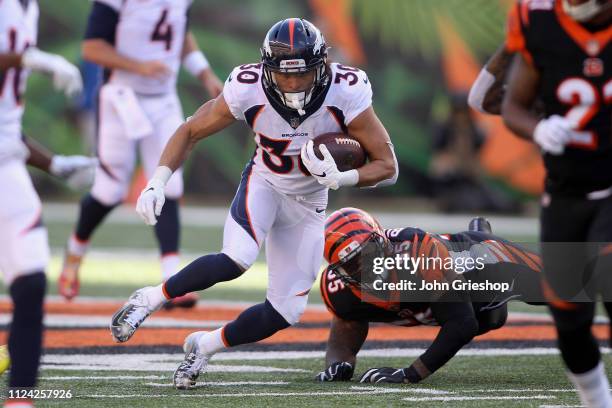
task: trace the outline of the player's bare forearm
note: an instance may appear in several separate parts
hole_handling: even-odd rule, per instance
[[[356,355],[359,351],[368,334],[368,322],[350,321],[344,320],[334,316],[331,323],[329,338],[327,343],[326,358],[326,367],[335,362],[349,362],[354,368],[356,363]]]
[[[511,63],[514,54],[507,51],[505,43],[498,47],[498,48],[495,52],[486,63],[486,67],[489,72],[494,75],[499,82],[503,81],[507,73]]]
[[[368,163],[358,169],[359,173],[359,181],[358,186],[372,186],[384,180],[392,179],[397,172],[396,163],[390,138],[386,130],[375,113],[371,106],[356,117],[348,126],[348,133],[357,139],[368,154]]]
[[[139,69],[139,62],[137,61],[119,54],[113,46],[104,40],[100,39],[89,39],[82,42],[82,56],[84,60],[89,61],[109,69],[118,69],[138,73]]]
[[[183,164],[197,141],[193,138],[190,128],[189,121],[182,124],[175,132],[166,145],[159,160],[159,166],[164,166],[169,168],[174,172]]]
[[[497,115],[501,114],[501,106],[505,91],[505,84],[508,71],[512,58],[512,54],[507,51],[504,44],[502,44],[486,64],[485,69],[495,77],[495,81],[491,86],[485,95],[482,106],[486,112]]]
[[[514,58],[510,69],[508,81],[508,88],[502,104],[502,117],[507,127],[520,137],[528,140],[532,140],[534,130],[538,123],[539,119],[531,110],[539,84],[540,76],[538,70],[525,60],[521,54],[517,54]]]
[[[34,140],[24,135],[23,140],[29,151],[29,156],[27,162],[27,164],[40,169],[48,173],[50,167],[52,158],[54,154],[49,150]]]
[[[14,53],[0,53],[0,71],[4,71],[11,68],[17,68],[21,66],[21,55]]]
[[[191,31],[188,31],[185,36],[181,55],[181,59],[182,59],[187,55],[190,53],[199,49],[197,42]]]
[[[169,167],[173,172],[182,165],[197,142],[223,129],[233,123],[235,119],[229,110],[222,94],[216,98],[207,102],[203,105],[184,123],[178,128],[167,144],[159,161],[159,165]]]

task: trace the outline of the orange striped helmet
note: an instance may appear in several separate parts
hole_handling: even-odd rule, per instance
[[[333,269],[337,270],[341,278],[350,283],[359,285],[361,272],[366,271],[373,256],[383,256],[387,241],[382,228],[376,219],[366,212],[357,208],[345,207],[334,212],[326,219],[324,257]],[[363,255],[364,248],[368,248],[366,260],[363,256],[357,257],[358,253]]]
[[[354,252],[360,248],[370,237],[374,232],[384,236],[381,226],[371,215],[364,211],[356,208],[346,207],[333,212],[326,220],[325,237],[325,249],[324,254],[325,258],[329,264],[336,264],[340,262],[346,261],[354,256]]]

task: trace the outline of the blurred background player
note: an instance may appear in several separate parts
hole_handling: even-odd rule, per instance
[[[214,73],[189,30],[188,12],[192,0],[169,0],[150,2],[127,2],[120,0],[98,0],[93,3],[82,48],[83,58],[105,68],[105,85],[101,87],[99,102],[97,154],[100,162],[91,192],[83,198],[75,230],[68,241],[63,268],[58,283],[59,293],[69,300],[79,293],[79,269],[93,233],[104,219],[127,195],[138,152],[147,178],[151,178],[162,151],[173,132],[183,123],[184,117],[176,91],[176,80],[181,63],[184,68],[199,79],[211,97],[215,97],[221,92],[222,84]],[[177,169],[165,188],[166,204],[155,228],[161,256],[162,279],[166,280],[179,269],[179,236],[180,232],[178,201],[183,192],[182,169]],[[183,298],[172,301],[178,306],[193,306],[197,299],[196,294],[187,294]]]
[[[507,51],[518,53],[513,62],[502,107],[503,118],[507,126],[519,136],[537,143],[541,148],[546,169],[545,191],[541,200],[540,235],[545,276],[552,293],[550,306],[557,330],[559,348],[570,379],[577,389],[582,403],[590,407],[612,407],[608,381],[601,359],[598,345],[591,331],[595,310],[594,302],[574,303],[568,302],[582,286],[583,271],[588,254],[585,242],[612,243],[612,171],[611,119],[612,83],[609,78],[612,65],[612,0],[549,0],[518,2],[510,13]],[[539,117],[530,110],[537,97],[543,104],[544,118]],[[607,313],[612,312],[610,293],[603,293]],[[572,252],[566,249],[572,244]]]
[[[433,136],[432,147],[432,157],[429,167],[429,171],[434,189],[434,196],[437,200],[441,210],[447,213],[470,212],[494,212],[515,213],[520,210],[520,203],[486,183],[485,172],[480,164],[479,155],[485,142],[485,135],[478,125],[466,100],[466,94],[461,92],[451,95],[450,102],[450,114],[437,128]]]
[[[0,206],[0,266],[13,303],[13,315],[8,342],[10,356],[12,363],[9,379],[9,388],[20,389],[34,387],[41,353],[42,341],[43,300],[46,288],[45,270],[49,259],[49,251],[46,231],[41,220],[41,203],[26,169],[25,162],[67,180],[78,188],[91,172],[97,160],[81,156],[55,156],[23,135],[21,122],[24,111],[23,97],[29,71],[45,72],[51,76],[55,88],[71,96],[81,91],[82,83],[80,74],[77,68],[60,56],[43,52],[36,48],[39,10],[36,0],[5,0],[0,3],[0,180],[0,193],[4,197],[11,197]],[[7,400],[5,407],[17,402],[22,407],[32,406],[30,399],[14,401]]]
[[[327,62],[327,45],[319,29],[305,19],[289,18],[274,24],[266,35],[261,50],[262,62],[237,66],[227,79],[222,95],[202,106],[172,137],[164,150],[158,168],[139,198],[137,210],[148,224],[155,224],[164,204],[163,189],[174,171],[178,169],[196,142],[217,132],[238,120],[244,120],[254,131],[257,148],[246,168],[225,223],[222,252],[200,257],[161,285],[137,290],[111,320],[111,332],[116,341],[127,341],[146,318],[169,299],[209,287],[219,282],[237,278],[254,263],[265,240],[269,280],[265,301],[242,312],[237,319],[214,331],[193,333],[184,340],[185,359],[174,373],[174,386],[179,389],[192,388],[201,371],[205,370],[211,356],[223,349],[264,339],[298,322],[306,306],[308,295],[322,263],[324,216],[329,188],[337,189],[343,186],[377,186],[393,184],[397,177],[397,164],[389,135],[373,110],[371,85],[363,70]],[[346,131],[359,141],[369,155],[369,162],[360,168],[340,172],[327,149],[321,145],[322,160],[315,156],[312,139],[322,133]]]
[[[445,364],[463,347],[475,337],[503,326],[508,318],[507,302],[511,300],[538,302],[542,297],[539,283],[541,263],[538,255],[491,233],[490,223],[482,218],[473,218],[468,231],[455,234],[432,234],[417,228],[382,229],[378,221],[366,212],[356,208],[344,208],[331,213],[326,222],[324,256],[330,265],[323,273],[320,283],[321,295],[328,309],[333,315],[327,344],[326,361],[327,369],[317,375],[318,381],[349,381],[356,366],[356,356],[367,337],[369,322],[382,322],[404,326],[432,325],[442,327],[435,339],[425,352],[407,368],[397,369],[387,367],[368,369],[361,378],[361,382],[417,383],[432,374]],[[425,301],[424,292],[373,291],[368,283],[373,257],[394,257],[398,254],[406,254],[413,257],[429,253],[432,247],[438,247],[437,258],[465,258],[467,253],[474,260],[481,257],[485,266],[461,272],[461,276],[474,282],[505,282],[511,284],[511,290],[461,294],[457,291],[443,294],[436,301]],[[434,268],[420,267],[413,276],[419,287],[418,281],[438,279],[439,271]],[[386,282],[396,282],[408,276],[404,274],[387,270],[378,277],[397,273],[394,278],[387,278]]]

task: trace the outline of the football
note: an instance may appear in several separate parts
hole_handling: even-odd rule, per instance
[[[359,142],[348,134],[342,133],[327,133],[318,136],[313,139],[315,155],[321,160],[323,157],[319,149],[319,145],[324,144],[334,159],[340,172],[358,168],[364,165],[366,161],[366,153]]]

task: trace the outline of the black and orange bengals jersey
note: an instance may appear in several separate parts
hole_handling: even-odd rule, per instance
[[[445,251],[437,251],[442,256],[454,256],[469,251],[475,245],[484,245],[494,257],[485,267],[497,274],[500,270],[494,270],[495,265],[513,265],[511,274],[534,275],[522,280],[528,284],[520,283],[514,286],[518,291],[507,292],[494,301],[501,305],[511,298],[523,298],[533,300],[538,294],[534,295],[525,287],[538,285],[531,284],[540,277],[541,261],[538,255],[509,241],[491,234],[471,231],[454,234],[432,234],[417,228],[408,227],[397,229],[384,229],[385,235],[394,246],[394,253],[428,253],[430,248],[435,245],[444,247]],[[329,311],[340,318],[347,320],[390,323],[405,326],[428,325],[438,325],[431,312],[430,302],[411,302],[404,299],[398,301],[377,299],[372,295],[363,293],[352,285],[347,285],[332,269],[328,268],[323,273],[320,282],[321,295]],[[419,270],[418,272],[426,280],[430,270]],[[478,272],[473,272],[471,278],[478,280]],[[539,288],[533,288],[534,292],[539,292]],[[492,302],[488,307],[495,308]],[[469,272],[465,272],[467,278]]]
[[[563,116],[577,126],[563,155],[544,154],[544,161],[547,171],[546,188],[548,192],[569,195],[579,195],[612,187],[612,152],[611,133],[612,111],[612,82],[610,77],[612,70],[612,27],[608,24],[600,28],[583,26],[563,12],[562,0],[520,0],[511,10],[508,22],[508,34],[506,44],[508,51],[521,53],[526,61],[534,66],[540,74],[540,84],[537,98],[542,101],[546,117],[557,115]]]
[[[344,283],[334,271],[328,268],[324,271],[320,281],[321,294],[328,309],[331,313],[344,320],[391,323],[397,325],[406,326],[429,325],[437,325],[428,303],[422,302],[382,302],[364,301],[358,290]]]

